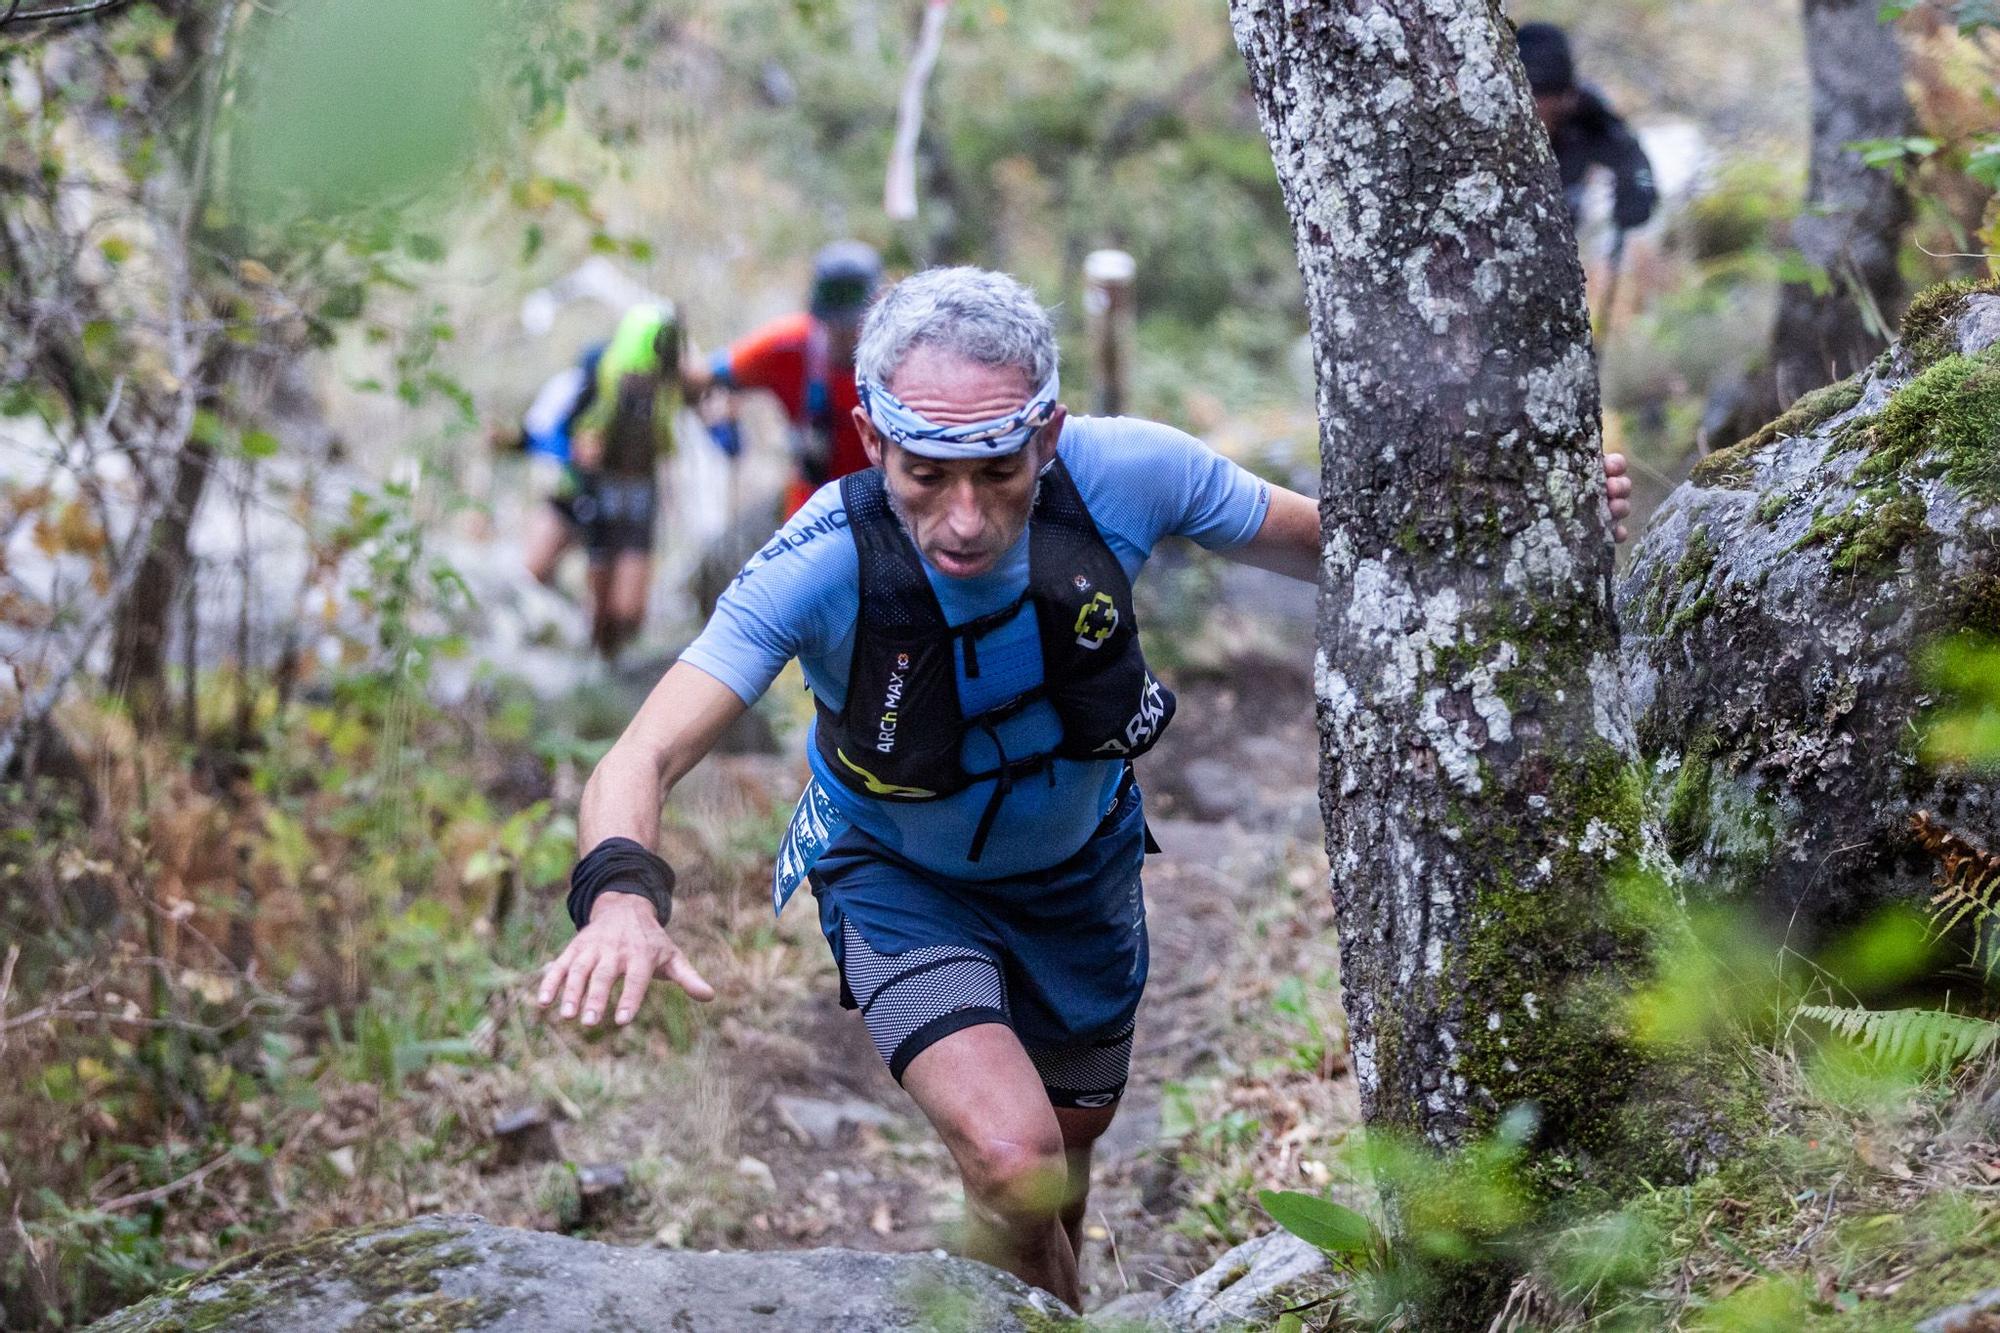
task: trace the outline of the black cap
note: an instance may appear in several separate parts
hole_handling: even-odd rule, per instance
[[[871,300],[882,276],[882,261],[873,248],[859,241],[843,240],[824,247],[815,257],[810,302],[811,314],[823,319],[859,315]]]
[[[1573,58],[1566,33],[1555,24],[1537,21],[1521,25],[1517,34],[1520,55],[1533,93],[1537,95],[1559,94],[1574,89],[1576,84]]]

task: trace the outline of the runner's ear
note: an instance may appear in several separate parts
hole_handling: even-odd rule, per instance
[[[882,440],[876,432],[872,421],[863,408],[857,406],[850,410],[867,457],[872,466],[885,467],[884,450]]]
[[[1036,451],[1033,461],[1035,471],[1039,474],[1055,459],[1062,430],[1067,414],[1066,408],[1058,403],[1054,409],[1049,421],[1043,426],[1029,446]]]

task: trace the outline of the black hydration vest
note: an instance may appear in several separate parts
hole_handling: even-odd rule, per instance
[[[1014,604],[960,625],[948,624],[916,547],[890,509],[882,472],[874,467],[842,478],[842,498],[859,557],[859,618],[844,707],[837,713],[818,700],[817,744],[825,765],[852,789],[875,799],[917,802],[947,797],[988,779],[996,782],[967,856],[977,862],[1002,802],[1019,778],[1051,768],[1052,759],[1124,760],[1150,750],[1173,717],[1176,698],[1148,671],[1141,652],[1128,579],[1088,513],[1060,458],[1044,472],[1029,526],[1028,590]],[[1044,682],[977,716],[965,716],[958,695],[955,647],[962,642],[967,678],[979,677],[977,640],[1015,619],[1024,602],[1032,605],[1038,626]],[[1062,738],[1053,751],[1017,759],[1006,756],[997,725],[1045,698],[1061,720]],[[986,733],[1001,757],[992,769],[970,773],[962,762],[962,741],[974,730]]]

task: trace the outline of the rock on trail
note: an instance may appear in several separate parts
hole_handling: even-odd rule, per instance
[[[380,1333],[408,1329],[551,1333],[803,1333],[1041,1333],[1086,1327],[1058,1300],[986,1265],[933,1253],[890,1255],[835,1249],[787,1252],[731,1253],[636,1249],[489,1224],[477,1216],[460,1214],[333,1232],[244,1254],[191,1281],[91,1325],[92,1333],[295,1333]],[[1326,1270],[1323,1254],[1279,1232],[1232,1250],[1219,1264],[1161,1302],[1156,1297],[1091,1327],[1190,1332],[1240,1327],[1287,1287]]]
[[[299,1244],[252,1252],[215,1269],[175,1293],[160,1295],[91,1326],[95,1333],[187,1333],[218,1328],[241,1333],[373,1333],[404,1329],[519,1330],[541,1333],[919,1333],[947,1327],[1021,1333],[1061,1326],[1073,1316],[1055,1299],[985,1265],[935,1254],[885,1255],[828,1249],[783,1253],[704,1253],[628,1248],[491,1225],[471,1215],[442,1215],[399,1224],[323,1234]]]
[[[1810,394],[1755,436],[1705,459],[1656,514],[1617,593],[1625,656],[1653,804],[1672,854],[1696,885],[1794,924],[1808,938],[1886,902],[1925,902],[1935,865],[1912,829],[1918,811],[1977,838],[2000,826],[2000,786],[1989,772],[1926,762],[1922,738],[1937,691],[1923,663],[1933,645],[2000,638],[2000,290],[1990,283],[1936,289],[1913,304],[1899,345],[1854,379]]]

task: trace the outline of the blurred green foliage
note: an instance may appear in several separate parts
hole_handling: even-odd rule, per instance
[[[510,6],[486,0],[431,0],[419,5],[390,0],[319,0],[263,11],[242,55],[243,73],[225,130],[236,156],[233,181],[247,213],[321,215],[436,192],[442,179],[461,171],[493,127],[481,88],[498,62],[526,33],[507,30]]]
[[[1989,771],[2000,765],[2000,642],[1974,635],[1956,637],[1934,646],[1927,658],[1928,677],[1943,701],[1930,718],[1924,739],[1924,753],[1931,762],[1967,766]]]
[[[879,215],[885,156],[919,6],[819,4],[799,23],[771,23],[767,6],[746,0],[682,7],[712,23],[734,84],[766,89],[765,98],[721,128],[731,155],[755,155],[815,203],[816,214],[762,220],[770,249],[805,251],[825,235],[851,229],[882,246],[899,266],[968,261],[1008,269],[1061,307],[1068,331],[1080,329],[1080,262],[1091,249],[1114,245],[1136,256],[1144,364],[1158,367],[1140,386],[1142,410],[1177,411],[1189,383],[1217,385],[1229,396],[1298,397],[1285,357],[1305,327],[1290,227],[1242,65],[1220,10],[1193,0],[1008,0],[956,9],[929,93],[919,156],[919,217],[896,225]]]

